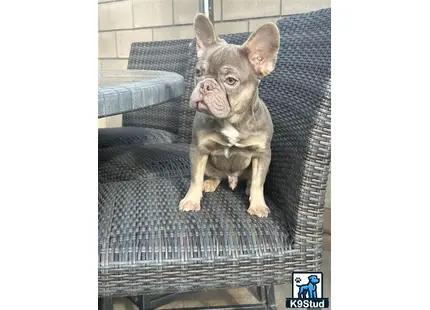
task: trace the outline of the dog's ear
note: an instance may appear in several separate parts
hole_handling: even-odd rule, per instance
[[[277,26],[273,23],[265,23],[254,32],[251,35],[248,39],[242,46],[242,48],[247,55],[249,60],[253,66],[257,75],[261,77],[265,76],[274,70],[280,43],[280,34]]]
[[[196,37],[197,57],[201,57],[208,48],[216,44],[219,40],[215,33],[214,27],[206,15],[200,13],[195,16],[194,22],[194,26]]]

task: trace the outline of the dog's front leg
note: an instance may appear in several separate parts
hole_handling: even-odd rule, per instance
[[[315,286],[311,292],[310,290],[310,298],[317,298],[317,295],[316,288]]]
[[[200,201],[202,197],[204,174],[208,158],[208,154],[204,154],[197,150],[193,150],[190,155],[191,165],[191,182],[188,191],[186,195],[180,202],[179,206],[179,210],[184,211],[200,211]]]
[[[270,148],[268,151],[258,156],[253,158],[251,162],[252,168],[252,173],[250,189],[249,188],[250,196],[250,206],[248,209],[248,213],[252,215],[256,215],[260,217],[268,217],[269,209],[266,204],[264,197],[264,185],[270,164],[271,156]]]

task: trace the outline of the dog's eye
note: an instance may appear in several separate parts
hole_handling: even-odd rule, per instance
[[[235,84],[236,84],[237,80],[231,77],[228,77],[226,80],[227,84],[231,86]]]
[[[202,73],[200,69],[196,69],[195,73],[197,77],[199,77],[203,74]]]

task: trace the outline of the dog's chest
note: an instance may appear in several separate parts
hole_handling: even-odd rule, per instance
[[[228,146],[230,147],[236,145],[239,140],[239,137],[240,135],[236,128],[231,124],[230,123],[226,123],[223,128],[221,128],[220,132],[228,141]]]
[[[239,131],[230,123],[225,122],[222,128],[221,127],[220,133],[227,139],[228,143],[224,150],[224,154],[227,159],[230,155],[230,148],[234,146],[237,147],[243,147],[242,145],[238,143],[241,140],[239,139],[240,135]]]

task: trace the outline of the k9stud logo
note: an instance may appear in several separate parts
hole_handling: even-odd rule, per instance
[[[322,296],[323,288],[323,274],[320,272],[309,273],[307,272],[293,272],[292,279],[293,279],[292,292],[292,298],[286,298],[286,308],[305,308],[309,309],[316,308],[328,308],[329,304],[329,299]]]

